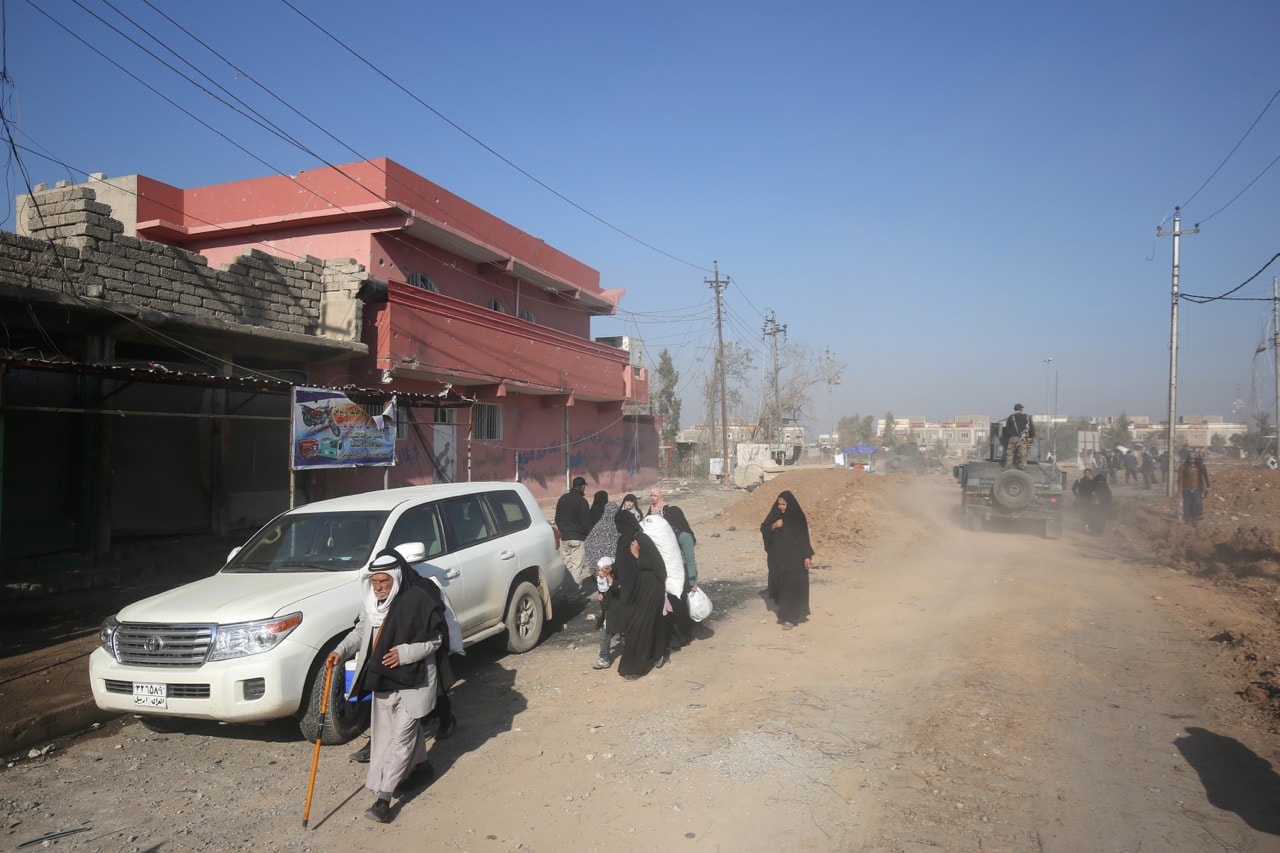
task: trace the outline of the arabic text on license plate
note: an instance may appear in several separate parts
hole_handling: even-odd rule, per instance
[[[133,687],[133,704],[139,707],[167,709],[167,685],[163,683],[135,683]]]

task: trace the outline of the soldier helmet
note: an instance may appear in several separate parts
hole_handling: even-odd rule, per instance
[[[1024,409],[1024,405],[1020,403],[1016,403],[1013,407],[1015,411],[1021,411]]]

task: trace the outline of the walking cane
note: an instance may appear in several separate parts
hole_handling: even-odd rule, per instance
[[[323,732],[326,720],[327,704],[329,696],[334,664],[332,660],[328,660],[323,694],[320,709],[318,733],[315,747],[302,824],[305,830],[308,825],[309,815],[320,753]]]

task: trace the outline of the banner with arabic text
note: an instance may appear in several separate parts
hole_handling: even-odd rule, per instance
[[[396,410],[393,397],[379,415],[371,415],[340,392],[327,389],[294,386],[292,393],[291,422],[291,470],[302,470],[395,465]]]

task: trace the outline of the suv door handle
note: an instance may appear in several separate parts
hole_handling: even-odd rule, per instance
[[[460,577],[460,571],[457,569],[451,569],[445,572],[445,578],[449,580],[455,579]]]
[[[505,549],[499,553],[499,559],[504,560],[509,560],[513,559],[516,555],[515,551],[509,549]]]

